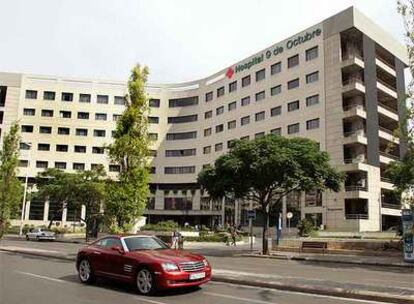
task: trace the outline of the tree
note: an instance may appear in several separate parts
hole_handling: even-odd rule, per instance
[[[405,34],[406,45],[408,53],[409,65],[409,70],[411,75],[411,79],[407,89],[407,95],[402,98],[399,102],[404,104],[401,106],[406,110],[400,123],[400,127],[396,135],[400,138],[400,143],[406,145],[406,151],[401,160],[390,163],[386,170],[386,174],[391,180],[395,186],[396,191],[401,197],[404,193],[408,195],[403,196],[405,203],[413,208],[414,206],[414,200],[413,196],[414,192],[414,101],[413,97],[414,89],[414,19],[414,0],[397,0],[397,9],[403,19]]]
[[[138,64],[132,69],[128,84],[128,93],[126,97],[126,109],[120,118],[117,122],[116,130],[114,136],[114,142],[108,146],[109,156],[112,163],[120,165],[120,171],[117,180],[112,180],[108,182],[107,191],[107,198],[105,208],[105,216],[114,224],[124,231],[128,230],[128,226],[132,224],[134,220],[141,216],[145,208],[149,191],[149,174],[147,163],[149,152],[150,139],[148,133],[148,99],[145,90],[145,86],[149,72],[147,67],[142,67]]]
[[[101,215],[100,208],[105,198],[105,172],[102,165],[96,169],[89,171],[81,171],[74,173],[67,173],[61,170],[52,168],[38,174],[36,184],[39,191],[33,196],[58,203],[59,207],[52,216],[49,225],[49,229],[52,223],[60,218],[62,213],[65,208],[73,208],[78,211],[85,205],[85,216],[77,215],[77,220],[84,222],[86,227],[85,236],[87,242],[92,225]]]
[[[17,213],[19,203],[20,203],[22,195],[22,187],[17,175],[17,171],[19,152],[19,145],[20,141],[19,130],[19,126],[16,122],[11,125],[9,132],[5,134],[3,141],[2,148],[0,151],[0,239],[6,231],[9,219],[13,214]]]
[[[198,181],[202,187],[206,189],[213,200],[225,197],[255,202],[264,214],[263,229],[263,255],[268,253],[267,229],[269,217],[269,210],[275,205],[281,204],[283,197],[294,191],[327,190],[339,191],[344,177],[330,166],[328,154],[319,150],[318,144],[311,140],[302,138],[294,138],[290,139],[273,135],[269,135],[251,141],[237,140],[228,153],[219,157],[215,162],[213,167],[208,167],[201,171],[198,177]]]

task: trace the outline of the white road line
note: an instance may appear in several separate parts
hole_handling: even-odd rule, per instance
[[[309,293],[290,291],[274,289],[270,288],[260,287],[247,286],[243,285],[239,285],[231,283],[219,282],[211,282],[210,285],[231,285],[237,287],[243,287],[243,288],[256,290],[260,289],[278,293],[294,294],[303,296],[323,298],[333,299],[336,300],[350,302],[356,302],[374,304],[389,304],[389,302],[384,302],[368,300],[357,299],[347,298],[332,296],[315,294]],[[264,302],[267,303],[277,304],[278,303],[272,302]],[[222,294],[216,293],[214,293],[217,297],[218,296]],[[245,301],[249,300],[250,302],[250,299],[241,298]],[[207,294],[210,292],[205,292],[203,293]],[[214,294],[212,293],[211,293],[212,296]],[[226,296],[228,295],[223,294]]]
[[[165,302],[154,301],[156,300],[150,300],[145,298],[139,297],[135,297],[137,298],[141,301],[148,302],[146,303],[159,304],[169,304]]]
[[[277,302],[271,302],[259,300],[248,298],[243,298],[229,295],[217,293],[207,292],[203,292],[203,294],[204,294],[212,296],[225,298],[235,300],[242,301],[250,303],[267,304],[277,304]]]
[[[16,272],[25,275],[33,277],[38,278],[55,282],[62,283],[66,283],[66,281],[50,277],[39,275],[31,273],[19,271],[14,271]]]

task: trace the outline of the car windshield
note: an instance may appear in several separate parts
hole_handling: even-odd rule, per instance
[[[153,237],[128,237],[124,239],[124,240],[129,251],[146,250],[153,250],[168,249],[169,247],[163,242],[157,238]]]

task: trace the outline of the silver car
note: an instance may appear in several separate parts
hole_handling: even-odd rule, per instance
[[[38,240],[36,241],[45,240],[54,241],[55,239],[55,233],[50,231],[45,228],[32,228],[26,234],[26,240]]]

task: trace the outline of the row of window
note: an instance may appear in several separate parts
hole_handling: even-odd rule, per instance
[[[53,101],[56,100],[56,92],[52,91],[43,91],[43,100]],[[61,101],[70,102],[74,101],[74,93],[66,92],[61,92]],[[96,104],[109,104],[109,95],[96,95]],[[81,103],[91,103],[92,98],[92,94],[84,94],[80,93],[78,100]],[[26,90],[25,94],[25,98],[33,100],[38,98],[38,90]],[[114,105],[125,105],[126,103],[125,97],[121,96],[114,96]]]
[[[318,57],[318,46],[316,46],[306,50],[305,55],[306,61],[312,60]],[[287,59],[287,67],[291,68],[295,67],[299,65],[299,53]],[[278,62],[271,65],[270,68],[270,74],[273,75],[280,73],[282,70],[282,62]],[[264,68],[255,72],[255,81],[258,82],[264,80],[266,77],[266,68]],[[247,75],[241,79],[241,84],[242,88],[251,85],[251,75]],[[233,92],[237,90],[237,80],[228,84],[228,91],[229,93]],[[225,94],[225,87],[223,86],[216,89],[216,97],[219,98]],[[205,101],[208,102],[213,100],[214,96],[213,91],[211,91],[205,94]]]
[[[41,117],[54,117],[54,110],[46,109],[42,109],[41,112]],[[64,118],[71,119],[72,117],[72,112],[70,111],[61,110],[60,112],[59,110],[59,116],[60,118]],[[89,112],[77,112],[77,119],[87,120],[91,117]],[[35,116],[36,112],[37,111],[33,108],[24,108],[23,111],[23,115],[28,116]],[[95,120],[102,121],[107,121],[108,115],[105,113],[95,113]],[[113,121],[117,121],[121,116],[121,114],[113,114],[112,117]]]
[[[54,168],[64,170],[68,169],[67,162],[57,161],[55,162],[54,163]],[[86,170],[86,168],[85,163],[81,163],[76,162],[72,163],[72,169],[82,171]],[[47,161],[38,161],[40,160],[36,161],[36,168],[41,169],[45,169],[49,168],[49,162]],[[118,165],[109,165],[108,170],[109,168],[109,172],[119,172],[120,170],[120,166]],[[28,160],[20,160],[19,162],[19,166],[22,167],[27,167],[30,165],[29,164]],[[93,170],[97,169],[100,165],[101,164],[91,164],[91,170]]]
[[[37,150],[40,151],[51,151],[51,145],[47,143],[38,143],[37,146]],[[69,150],[69,145],[65,144],[56,144],[55,147],[55,151],[60,152],[68,152]],[[73,152],[78,153],[86,153],[87,151],[87,147],[82,145],[74,145],[74,147]],[[102,154],[104,153],[104,149],[103,147],[93,146],[91,152],[95,154]],[[21,143],[20,146],[20,150],[26,150],[30,149],[30,146],[25,143]]]
[[[52,127],[48,126],[39,126],[39,133],[42,134],[51,134],[52,132]],[[22,125],[21,128],[21,132],[24,133],[33,133],[34,131],[34,126],[32,125]],[[94,129],[93,132],[93,136],[96,137],[106,137],[106,130],[98,129]],[[58,129],[57,134],[62,135],[70,135],[70,128],[66,127],[58,127]],[[77,136],[87,136],[88,134],[88,129],[80,128],[76,128],[75,132]]]

